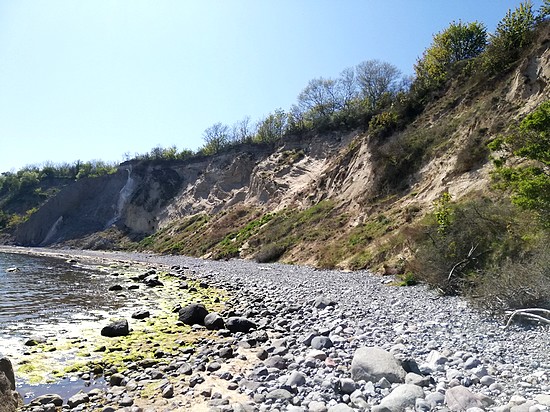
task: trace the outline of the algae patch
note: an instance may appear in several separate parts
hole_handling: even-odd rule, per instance
[[[191,328],[178,322],[178,316],[172,309],[178,304],[183,306],[192,302],[201,302],[211,311],[220,311],[228,297],[224,291],[208,287],[198,281],[189,279],[183,280],[167,272],[157,273],[164,285],[148,288],[139,283],[143,295],[137,299],[129,299],[127,307],[118,313],[109,313],[104,322],[96,322],[78,331],[78,336],[57,336],[27,353],[17,363],[17,378],[31,385],[55,382],[62,378],[73,376],[79,377],[90,372],[95,376],[123,371],[130,362],[142,362],[152,364],[161,362],[163,358],[182,353],[189,349],[202,334],[198,333],[191,333]],[[118,319],[123,317],[129,320],[131,332],[128,336],[113,338],[100,336],[101,327],[109,320]],[[139,309],[148,309],[152,316],[143,320],[130,319],[132,313]],[[137,273],[125,273],[124,277],[129,279]],[[187,287],[181,288],[181,282],[185,282]]]

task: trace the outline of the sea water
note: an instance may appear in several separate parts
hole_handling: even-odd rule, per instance
[[[73,261],[41,256],[31,256],[23,254],[0,252],[0,356],[7,356],[17,363],[28,349],[24,343],[31,338],[50,339],[60,336],[77,336],[84,327],[99,327],[100,322],[118,313],[128,303],[124,296],[110,291],[109,287],[121,281],[105,268],[83,265]],[[21,388],[23,392],[31,390],[37,395],[47,392],[47,388],[31,387],[23,382]]]

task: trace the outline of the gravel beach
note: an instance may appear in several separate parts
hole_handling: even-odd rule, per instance
[[[258,264],[247,261],[211,261],[178,256],[163,256],[134,253],[15,248],[20,253],[43,253],[76,259],[139,262],[168,271],[185,279],[193,279],[227,291],[230,297],[221,311],[209,318],[221,318],[219,327],[205,328],[203,319],[190,332],[204,335],[194,350],[163,355],[156,363],[139,362],[129,363],[127,370],[107,376],[108,386],[65,399],[42,399],[24,408],[34,411],[53,411],[63,401],[63,409],[111,411],[286,411],[299,412],[468,410],[525,411],[550,410],[550,347],[548,326],[516,325],[504,328],[504,321],[473,310],[462,298],[440,296],[423,286],[395,287],[392,278],[376,276],[365,271],[349,272],[318,270],[307,267],[276,264]],[[239,330],[245,320],[250,325]]]

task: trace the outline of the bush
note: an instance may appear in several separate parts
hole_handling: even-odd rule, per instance
[[[496,312],[501,312],[505,310],[536,307],[550,309],[550,251],[547,246],[550,239],[545,236],[528,255],[516,260],[508,258],[500,265],[488,269],[482,281],[477,286],[475,300],[482,306]]]
[[[522,120],[517,130],[506,136],[497,137],[489,146],[496,154],[494,161],[497,167],[494,175],[499,187],[511,191],[513,202],[524,209],[536,211],[544,225],[550,226],[550,175],[549,171],[550,163],[550,101],[545,101],[537,109]]]
[[[515,10],[509,10],[506,15],[498,24],[487,49],[482,58],[484,68],[493,74],[497,74],[509,69],[514,62],[519,58],[522,50],[530,44],[533,38],[534,29],[538,19],[533,9],[533,4],[529,1],[521,3]]]
[[[398,123],[398,115],[394,112],[383,112],[376,115],[370,120],[369,125],[369,133],[373,136],[379,138],[386,137],[390,135],[396,130]]]
[[[253,257],[257,263],[265,263],[274,262],[278,260],[286,251],[286,246],[279,244],[268,244],[260,249],[260,251]]]
[[[548,232],[541,226],[534,225],[533,215],[522,211],[506,200],[496,202],[488,198],[484,198],[458,203],[452,203],[447,196],[438,200],[433,211],[421,225],[408,231],[415,251],[413,258],[408,263],[408,269],[416,275],[419,280],[429,284],[445,294],[462,294],[468,296],[479,305],[494,310],[504,310],[534,305],[550,305],[549,253],[544,249],[548,240]]]

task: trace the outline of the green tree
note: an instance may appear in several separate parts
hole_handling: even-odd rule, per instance
[[[522,120],[517,131],[507,136],[498,138],[491,142],[490,147],[497,155],[495,159],[496,168],[496,176],[500,182],[500,186],[511,190],[513,202],[523,208],[536,211],[541,217],[545,225],[550,225],[550,100],[541,104],[537,109]]]
[[[543,3],[540,8],[539,11],[538,19],[542,21],[543,20],[547,19],[550,14],[550,0],[544,0]]]
[[[502,20],[498,24],[493,36],[491,36],[490,43],[484,56],[484,67],[491,72],[497,73],[508,68],[519,56],[522,49],[528,45],[532,40],[533,29],[539,19],[533,10],[533,3],[529,0],[521,3],[514,11],[510,9]],[[543,7],[540,12],[542,16],[545,10]]]
[[[431,84],[439,84],[447,79],[450,69],[458,62],[474,58],[483,52],[487,43],[487,34],[485,26],[477,21],[470,23],[463,23],[461,21],[451,23],[448,28],[434,35],[431,46],[426,50],[415,66],[415,70],[417,77],[426,83]]]
[[[273,113],[269,115],[263,120],[258,123],[256,138],[257,142],[273,142],[278,140],[282,138],[286,132],[287,128],[288,121],[288,117],[282,109],[278,109]]]

